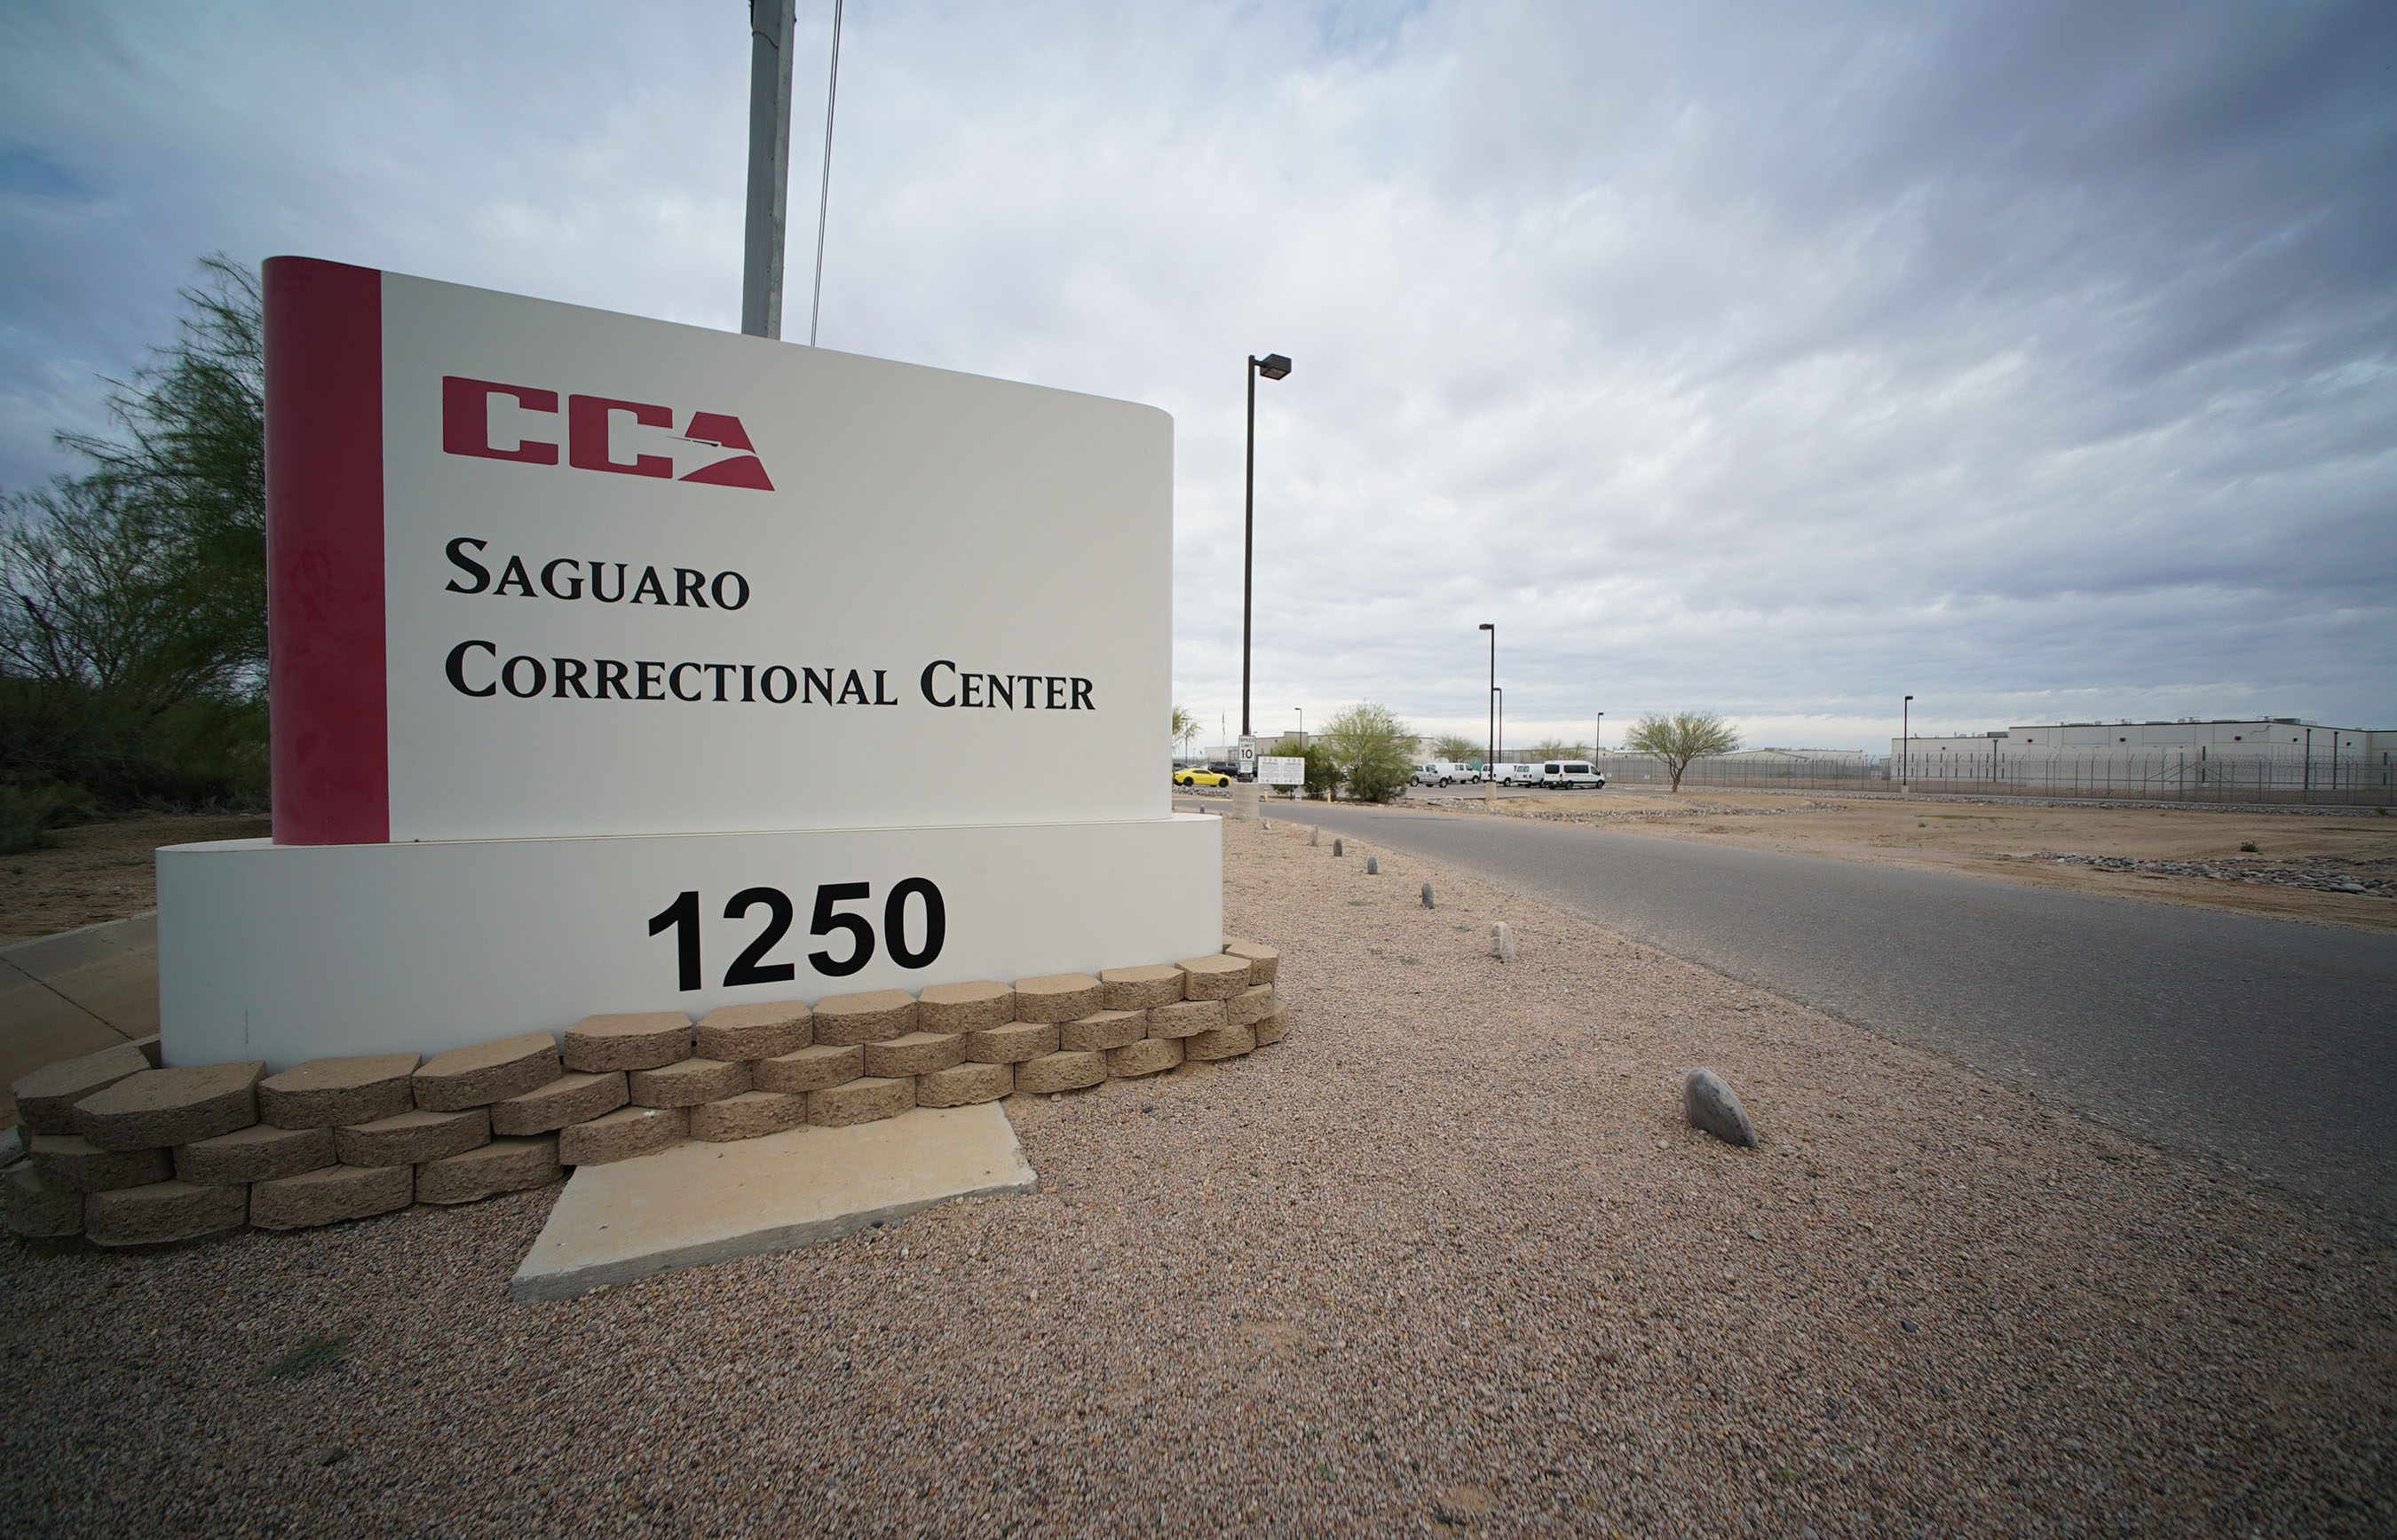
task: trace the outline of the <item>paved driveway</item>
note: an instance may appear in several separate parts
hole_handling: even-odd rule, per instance
[[[2066,1105],[2140,1140],[2219,1160],[2384,1224],[2397,1222],[2397,1144],[2389,1133],[2397,1084],[2397,936],[2237,916],[2190,907],[2060,893],[1983,879],[1493,817],[1289,805],[1273,813],[1443,863]]]

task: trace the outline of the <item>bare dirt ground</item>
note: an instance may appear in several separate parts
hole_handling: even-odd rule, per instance
[[[148,1255],[0,1247],[0,1515],[35,1532],[634,1532],[1686,1534],[2388,1533],[2397,1523],[2397,1258],[2383,1237],[2109,1134],[1947,1064],[1405,855],[1380,850],[1381,876],[1289,828],[1225,827],[1226,925],[1279,947],[1292,1037],[1241,1061],[1007,1105],[1043,1187],[1031,1197],[955,1203],[838,1242],[678,1274],[557,1305],[511,1306],[503,1284],[551,1206],[548,1192],[285,1235],[253,1232]],[[1682,1124],[1680,1077],[1703,1063],[1739,1089],[1763,1142],[1739,1151]],[[1487,956],[1491,922],[1517,928],[1518,962]]]
[[[2397,930],[2397,818],[2361,809],[2256,811],[2192,808],[2159,810],[1835,797],[1818,794],[1693,790],[1673,794],[1641,788],[1500,798],[1490,806],[1500,815],[1588,824],[1595,827],[1894,865],[1967,872],[2036,886],[2180,903],[2373,930]],[[2134,864],[2132,869],[2109,869],[2056,857],[2114,858]],[[2378,885],[2364,894],[2327,891],[2341,882]]]
[[[156,906],[154,852],[159,845],[265,837],[270,829],[266,816],[202,815],[151,816],[89,824],[60,830],[57,847],[0,857],[0,944],[138,914]]]

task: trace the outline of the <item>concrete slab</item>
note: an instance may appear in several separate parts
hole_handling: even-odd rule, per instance
[[[22,1076],[63,1060],[78,1057],[130,1040],[104,1022],[46,985],[0,962],[0,1122],[14,1122],[17,1114],[7,1088]]]
[[[578,1168],[509,1287],[518,1302],[564,1300],[601,1287],[740,1257],[786,1251],[858,1230],[955,1198],[1030,1191],[1038,1185],[1001,1106],[986,1104],[950,1109],[918,1109],[903,1116],[845,1128],[807,1127],[730,1144],[691,1144],[625,1161]]]

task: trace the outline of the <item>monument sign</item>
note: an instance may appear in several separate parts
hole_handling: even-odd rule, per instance
[[[162,1029],[172,1062],[439,1049],[609,1011],[717,1005],[1078,970],[1212,953],[1220,944],[1220,828],[1210,817],[1172,814],[1162,740],[1171,713],[1172,420],[1142,406],[299,259],[266,263],[267,464],[274,837],[160,852]]]

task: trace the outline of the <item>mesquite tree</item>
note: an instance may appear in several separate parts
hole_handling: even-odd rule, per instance
[[[1644,716],[1634,725],[1627,741],[1628,749],[1655,756],[1667,766],[1671,791],[1677,792],[1690,761],[1699,757],[1730,753],[1738,747],[1740,739],[1735,730],[1713,714],[1682,712],[1668,716],[1658,715]]]

